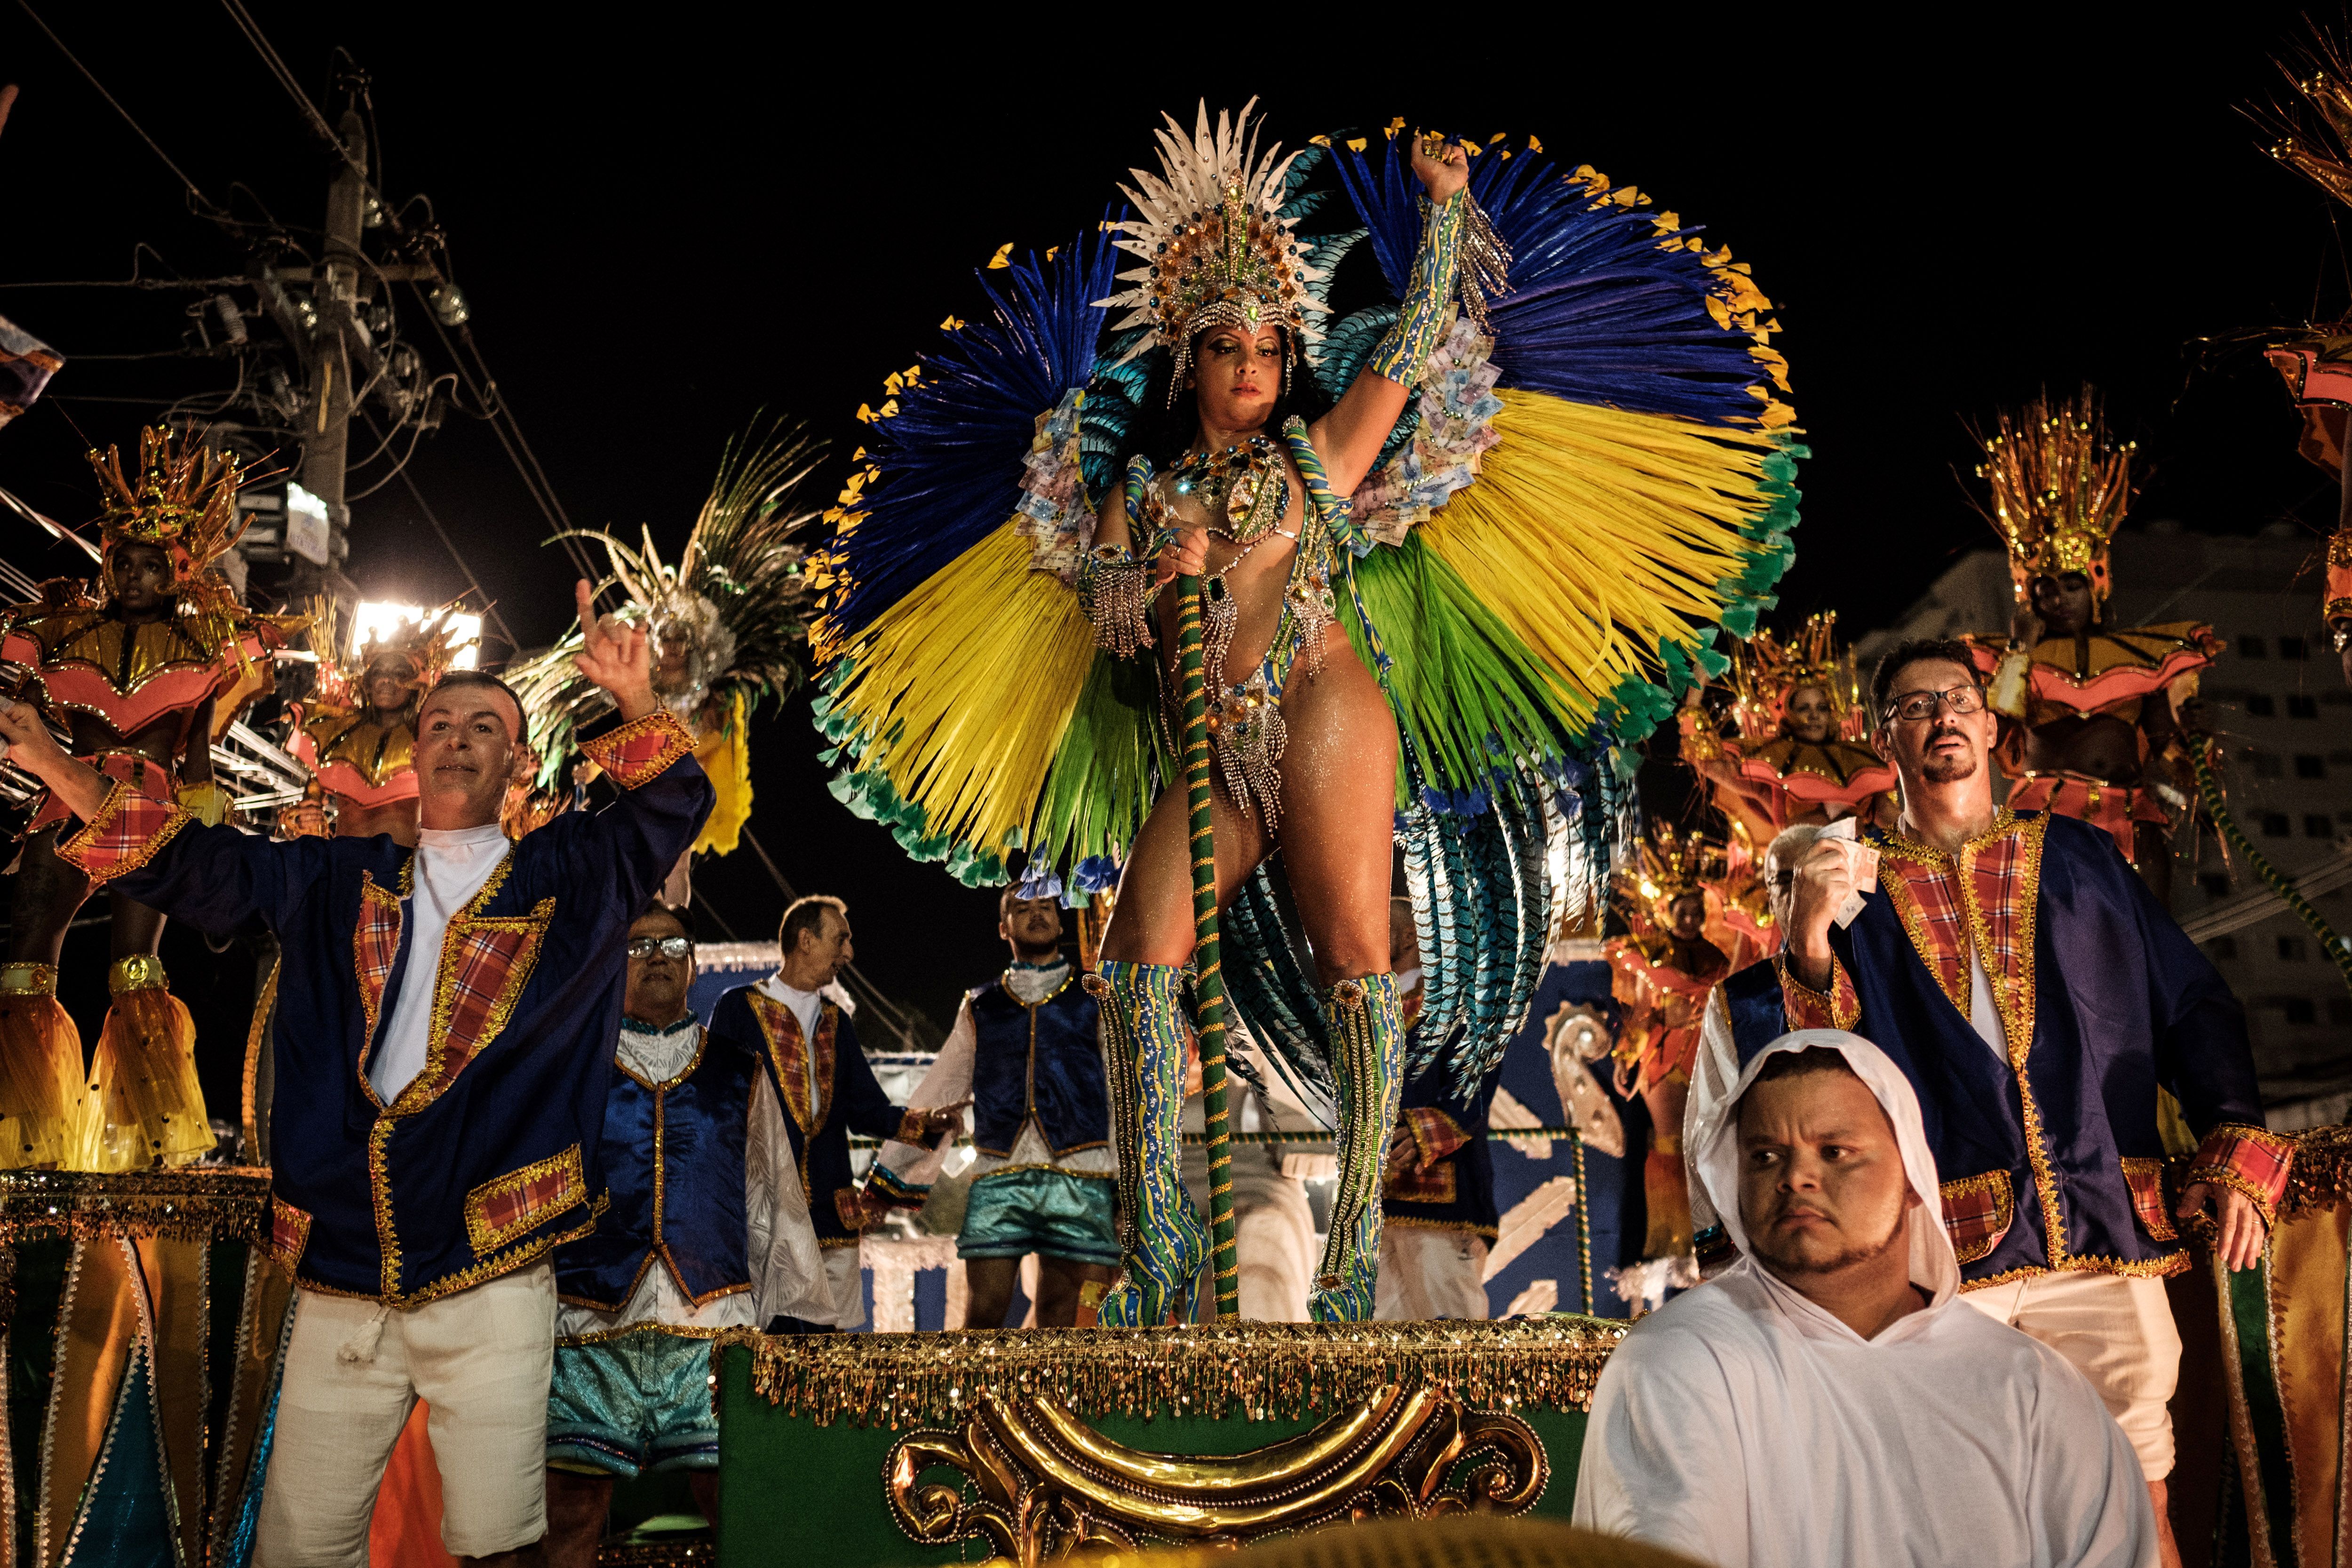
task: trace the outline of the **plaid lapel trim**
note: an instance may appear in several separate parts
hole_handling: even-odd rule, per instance
[[[786,1005],[755,989],[749,996],[770,1051],[787,1109],[806,1141],[812,1141],[826,1121],[833,1090],[836,1031],[836,1009],[831,1002],[822,1003],[814,1046],[815,1100],[811,1103],[808,1047],[794,1014]]]
[[[363,1084],[379,1020],[383,996],[396,959],[403,926],[402,900],[398,892],[376,884],[371,872],[362,872],[361,910],[353,936],[354,965],[365,1026],[358,1068]]]
[[[1993,831],[1962,847],[1959,885],[1971,934],[1993,987],[1995,1001],[2012,1062],[2021,1068],[2031,1046],[2035,1019],[2034,950],[2038,908],[2039,869],[2048,815],[2020,820],[2004,814]]]
[[[1922,963],[1964,1019],[1972,1014],[1969,952],[1972,945],[1992,984],[1993,999],[2011,1062],[2021,1063],[2032,1040],[2034,1013],[2033,956],[2040,862],[2047,816],[2020,819],[2004,808],[1986,833],[1964,845],[1957,860],[1930,846],[1894,835],[1882,836],[1882,882]]]
[[[512,867],[511,848],[481,889],[448,924],[439,955],[426,1065],[392,1109],[397,1113],[414,1113],[439,1098],[471,1061],[492,1045],[509,1020],[517,1000],[531,974],[557,901],[551,897],[541,900],[526,916],[486,917],[478,913],[500,892]]]

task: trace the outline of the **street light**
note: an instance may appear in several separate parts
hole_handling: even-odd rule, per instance
[[[453,631],[453,640],[460,645],[451,668],[470,669],[478,667],[478,638],[483,621],[482,616],[458,612],[433,613],[419,605],[390,602],[362,601],[359,606],[352,624],[352,654],[355,660],[359,651],[372,637],[388,641],[401,627],[421,624],[447,626]]]

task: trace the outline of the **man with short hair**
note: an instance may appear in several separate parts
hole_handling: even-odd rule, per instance
[[[968,993],[935,1063],[910,1098],[916,1108],[959,1116],[970,1105],[975,1156],[958,1249],[968,1280],[965,1328],[1005,1327],[1022,1258],[1039,1258],[1035,1326],[1069,1327],[1091,1317],[1121,1262],[1113,1211],[1118,1163],[1110,1135],[1108,1081],[1100,1047],[1097,1005],[1060,948],[1064,927],[1060,901],[1050,890],[1029,896],[1016,884],[1000,895],[998,933],[1010,949],[1011,962],[996,979]],[[939,1172],[944,1153],[895,1142],[885,1145],[869,1182],[869,1192],[907,1206],[920,1206]]]
[[[824,1259],[832,1310],[818,1321],[850,1330],[866,1321],[858,1241],[880,1215],[880,1204],[870,1205],[854,1179],[849,1134],[928,1144],[961,1128],[961,1110],[921,1111],[890,1104],[865,1056],[847,1012],[825,993],[855,954],[845,903],[829,895],[809,895],[790,905],[780,926],[780,969],[761,983],[727,991],[714,1010],[709,1034],[713,1044],[749,1053],[765,1063],[786,1112],[785,1129]]]
[[[833,1312],[833,1300],[774,1089],[756,1056],[709,1041],[688,1004],[696,967],[689,910],[654,901],[630,925],[624,1005],[600,1149],[611,1201],[593,1235],[569,1243],[556,1253],[559,1301],[546,1446],[549,1568],[593,1568],[616,1478],[682,1470],[705,1517],[715,1521],[719,1439],[708,1386],[710,1340],[724,1330]]]
[[[534,1561],[545,1524],[542,1469],[556,1296],[549,1251],[593,1229],[604,1186],[596,1160],[624,983],[618,960],[629,922],[709,813],[713,790],[691,757],[692,737],[654,701],[644,631],[597,621],[585,581],[575,591],[585,637],[580,668],[616,700],[622,723],[583,747],[623,791],[608,811],[569,815],[514,844],[499,825],[507,785],[528,767],[521,706],[501,681],[480,672],[452,671],[425,699],[418,715],[419,846],[412,852],[387,837],[272,841],[194,819],[63,755],[30,706],[0,709],[12,761],[34,773],[84,825],[58,852],[97,881],[207,930],[262,920],[283,948],[277,1026],[270,1251],[300,1286],[282,1377],[256,1554],[274,1566],[364,1563],[370,1519],[384,1465],[416,1399],[425,1398],[443,1491],[442,1540],[457,1556],[501,1563]]]
[[[1734,1568],[1864,1568],[2000,1563],[2051,1568],[2142,1568],[2157,1561],[2157,1530],[2132,1448],[2088,1384],[2052,1348],[1956,1302],[1960,1269],[1937,1211],[1940,1181],[1911,1085],[1885,1052],[1850,1032],[1817,1030],[1789,1033],[1749,1059],[1731,1090],[1732,1110],[1693,1151],[1699,1179],[1744,1257],[1707,1287],[1685,1292],[1640,1321],[1613,1352],[1596,1386],[1578,1476],[1575,1522]]]
[[[1864,831],[1879,854],[1874,889],[1860,888],[1857,845],[1821,839],[1797,865],[1783,971],[1787,1026],[1852,1027],[1874,1038],[1917,1088],[1945,1185],[1944,1212],[1974,1304],[2058,1348],[2096,1385],[2139,1453],[2168,1550],[2164,1483],[2174,1460],[2168,1412],[2181,1352],[2161,1278],[2190,1267],[2172,1221],[2205,1211],[2220,1225],[2215,1254],[2232,1269],[2252,1266],[2284,1185],[2294,1142],[2265,1131],[2241,1007],[2213,968],[2158,902],[2103,829],[2071,816],[1995,808],[1990,777],[1995,726],[1965,643],[1921,638],[1896,645],[1872,680],[1880,746],[1901,777],[1903,811],[1895,831]],[[2159,1092],[2174,1095],[2200,1145],[2176,1214],[2164,1202]]]

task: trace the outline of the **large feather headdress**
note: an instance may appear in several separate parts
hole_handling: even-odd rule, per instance
[[[1111,225],[1125,236],[1115,244],[1145,264],[1117,274],[1129,288],[1097,303],[1129,309],[1117,327],[1147,329],[1125,356],[1126,360],[1161,345],[1174,357],[1171,396],[1189,368],[1192,339],[1218,326],[1278,324],[1288,330],[1286,374],[1303,345],[1321,336],[1309,316],[1328,310],[1309,286],[1322,275],[1308,264],[1293,220],[1279,216],[1287,197],[1286,175],[1297,153],[1284,156],[1278,144],[1259,154],[1251,99],[1237,117],[1220,112],[1213,132],[1203,100],[1190,137],[1171,115],[1158,134],[1160,174],[1131,170],[1136,184],[1120,186],[1138,215]]]
[[[1990,437],[1980,437],[1984,457],[1977,470],[1990,489],[1989,521],[2004,542],[2017,602],[2027,604],[2034,577],[2078,572],[2090,581],[2095,605],[2104,605],[2109,594],[2108,545],[2135,495],[2129,469],[2136,443],[2116,441],[2105,428],[2096,394],[2088,386],[2053,405],[2045,395],[2015,414],[2002,412]]]
[[[1790,696],[1802,687],[1818,687],[1827,694],[1839,732],[1859,740],[1857,722],[1867,706],[1858,702],[1859,686],[1853,650],[1839,648],[1834,634],[1834,610],[1810,616],[1796,632],[1784,638],[1765,628],[1731,650],[1731,668],[1725,680],[1734,694],[1733,716],[1744,739],[1752,741],[1777,736]]]
[[[101,481],[104,496],[100,521],[103,550],[108,555],[123,544],[144,544],[163,550],[173,563],[175,584],[185,584],[238,541],[245,530],[235,500],[244,479],[234,453],[210,450],[194,439],[151,426],[141,431],[136,473],[125,469],[118,447],[89,451],[87,458]]]

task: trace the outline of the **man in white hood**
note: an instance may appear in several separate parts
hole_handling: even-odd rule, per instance
[[[1844,1030],[1788,1033],[1751,1058],[1690,1153],[1694,1168],[1741,1259],[1721,1276],[1640,1321],[1615,1352],[1598,1384],[1579,1471],[1574,1521],[1733,1568],[2007,1563],[2021,1568],[2138,1568],[2158,1562],[2155,1521],[2135,1452],[2091,1385],[2053,1349],[1957,1301],[1959,1270],[1940,1215],[1938,1178],[1909,1082],[1877,1047]]]

